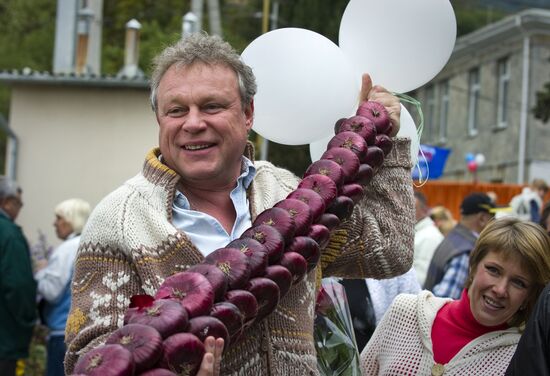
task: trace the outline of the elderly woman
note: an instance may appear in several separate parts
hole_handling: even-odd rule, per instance
[[[384,317],[361,355],[362,375],[478,375],[482,374],[503,375],[514,353],[521,335],[521,330],[532,311],[538,296],[550,278],[550,237],[539,225],[508,217],[490,222],[482,232],[471,255],[468,282],[459,301],[435,297],[428,290],[416,295],[399,295]]]
[[[65,352],[64,336],[65,326],[71,302],[70,282],[73,272],[73,266],[79,244],[80,235],[91,211],[90,204],[80,199],[69,199],[58,204],[54,210],[55,216],[54,226],[57,236],[63,241],[53,252],[46,266],[38,271],[35,275],[38,285],[38,292],[43,299],[43,316],[50,331],[47,347],[47,376],[64,375],[63,361]]]

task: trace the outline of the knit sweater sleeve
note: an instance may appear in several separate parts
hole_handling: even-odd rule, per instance
[[[324,277],[329,275],[347,278],[387,278],[405,273],[411,268],[414,248],[414,207],[409,146],[411,142],[407,139],[394,139],[394,147],[373,179],[365,188],[365,195],[356,206],[350,219],[343,222],[339,228],[334,231],[329,244],[322,253],[321,264]]]
[[[100,203],[89,218],[86,229],[82,236],[75,263],[73,279],[71,287],[72,299],[71,311],[67,319],[65,337],[68,345],[65,360],[65,368],[68,373],[72,372],[79,356],[104,343],[108,335],[123,324],[124,313],[129,304],[131,296],[145,293],[130,254],[129,242],[125,238],[128,233],[125,229],[124,213],[127,201],[117,199],[123,195],[119,189]]]

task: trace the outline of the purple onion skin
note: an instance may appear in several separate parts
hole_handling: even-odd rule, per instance
[[[365,140],[361,136],[356,133],[347,131],[336,134],[328,143],[327,150],[336,147],[340,147],[348,149],[355,153],[358,157],[361,162],[363,162],[367,151],[368,150],[368,146]]]
[[[183,307],[187,310],[189,317],[193,317],[208,313],[214,302],[214,290],[208,279],[201,274],[192,272],[180,272],[167,278],[159,288],[155,296],[158,299],[170,298],[179,300]]]
[[[393,142],[389,136],[385,134],[381,134],[376,137],[376,140],[375,145],[381,149],[384,153],[384,156],[387,156],[391,151],[393,147]]]
[[[271,226],[265,225],[258,225],[260,226],[255,226],[248,229],[241,235],[241,238],[251,238],[260,242],[268,251],[268,260],[269,264],[273,264],[277,262],[283,254],[285,245],[285,240],[280,232]]]
[[[233,304],[229,302],[223,301],[225,302],[215,303],[209,315],[221,321],[226,327],[230,337],[232,342],[236,335],[242,332],[244,323],[244,316],[241,312],[238,307]]]
[[[185,330],[188,324],[188,316],[187,312],[180,303],[172,300],[162,299],[155,301],[152,306],[144,308],[130,308],[126,311],[124,319],[124,324],[141,324],[150,326],[156,329],[161,334],[162,338],[166,338],[171,335]]]
[[[265,269],[268,265],[268,250],[259,242],[254,239],[250,238],[240,238],[232,241],[226,246],[229,248],[235,248],[240,250],[244,254],[248,257],[250,272],[250,278],[261,276],[265,273]]]
[[[223,338],[225,343],[229,343],[229,333],[226,327],[223,322],[216,318],[211,316],[200,316],[191,319],[189,323],[188,332],[198,337],[203,343],[207,337],[212,336],[216,338]]]
[[[334,132],[335,134],[339,132],[341,125],[347,118],[341,118],[335,122],[334,128]]]
[[[331,148],[324,152],[321,158],[331,160],[337,163],[341,166],[344,176],[344,182],[349,182],[354,180],[356,174],[359,167],[360,163],[358,156],[349,149],[338,147],[334,147],[336,148]]]
[[[327,208],[327,212],[334,214],[342,221],[351,217],[354,208],[354,204],[353,200],[349,197],[345,196],[338,196],[333,202],[329,208]]]
[[[159,364],[161,368],[166,368],[180,375],[184,374],[195,375],[199,368],[205,353],[205,348],[203,343],[194,335],[190,333],[177,333],[167,338],[163,343],[163,356]]]
[[[244,287],[250,277],[250,269],[248,266],[248,257],[239,250],[234,248],[221,248],[214,251],[207,256],[205,258],[203,262],[217,266],[228,277],[229,289],[236,289]]]
[[[376,126],[371,120],[363,116],[357,115],[345,120],[337,133],[345,131],[351,131],[356,133],[360,135],[366,141],[368,145],[374,144],[377,133]]]
[[[325,175],[319,174],[312,174],[314,175],[309,175],[302,179],[297,188],[300,189],[309,189],[315,192],[320,195],[323,199],[325,207],[329,205],[336,196],[338,191],[336,183],[329,177]]]
[[[295,234],[296,226],[292,217],[290,213],[286,210],[282,208],[276,207],[272,207],[272,208],[265,210],[257,216],[251,226],[268,225],[274,228],[280,232],[285,240],[285,243],[289,242]]]
[[[371,146],[373,147],[369,147],[365,156],[364,163],[368,164],[369,165],[373,168],[375,173],[382,166],[384,159],[384,152],[380,148],[376,146]]]
[[[274,281],[279,286],[280,296],[280,300],[286,295],[290,288],[292,284],[292,275],[288,269],[280,265],[272,265],[267,268],[266,271],[265,277]]]
[[[306,235],[312,223],[312,215],[311,210],[307,204],[302,201],[295,199],[285,199],[278,202],[274,207],[280,207],[288,211],[294,220],[296,227],[296,231],[295,236]]]
[[[326,208],[325,202],[323,198],[319,194],[314,191],[310,189],[304,188],[299,188],[291,192],[290,192],[287,198],[297,199],[305,203],[310,207],[312,215],[312,221],[315,222],[324,212]]]
[[[392,127],[389,114],[386,108],[381,104],[375,101],[368,101],[361,103],[356,113],[358,115],[363,116],[369,119],[374,123],[376,128],[377,134],[388,134],[392,131]]]
[[[314,268],[319,260],[321,255],[320,246],[316,241],[309,237],[304,236],[302,237],[296,237],[291,245],[287,248],[287,252],[295,252],[299,254],[304,257],[307,262],[307,268],[308,272]]]
[[[110,344],[98,347],[81,356],[75,366],[74,374],[84,374],[90,376],[133,376],[135,368],[131,352],[122,346],[117,344]]]
[[[186,271],[192,272],[196,272],[205,276],[211,284],[214,290],[214,301],[220,301],[227,290],[229,285],[227,276],[218,268],[213,265],[206,264],[202,263],[203,264],[198,264],[191,267]]]
[[[360,201],[364,194],[364,189],[362,185],[355,183],[351,183],[343,186],[341,188],[339,192],[339,195],[343,195],[349,197],[353,200],[354,204]]]
[[[246,327],[251,325],[257,315],[259,307],[256,299],[253,294],[246,290],[231,290],[226,293],[225,297],[225,301],[229,302],[235,305],[240,310],[244,317],[244,326]]]
[[[141,376],[177,376],[177,374],[167,369],[161,368],[156,368],[144,372],[138,375]]]
[[[160,334],[157,330],[150,326],[139,324],[129,324],[123,326],[112,333],[106,340],[106,344],[118,344],[129,350],[132,354],[135,367],[135,372],[140,372],[150,368],[159,360],[162,354],[162,338]]]
[[[303,280],[307,272],[308,267],[307,261],[304,257],[299,254],[295,252],[286,252],[281,259],[280,264],[286,268],[290,271],[293,277],[293,284],[297,284]]]
[[[314,239],[319,245],[321,249],[324,249],[328,244],[330,240],[330,230],[325,226],[321,224],[317,223],[312,225],[308,234],[308,236]]]
[[[375,170],[369,164],[363,163],[365,164],[361,164],[356,175],[356,179],[355,182],[360,185],[365,186],[369,184],[372,180],[375,174]],[[376,159],[378,159],[380,155],[375,149],[373,149],[376,156],[377,154]]]
[[[334,214],[327,212],[325,212],[319,219],[316,223],[321,224],[325,226],[331,231],[340,225],[340,219]]]
[[[336,162],[329,159],[320,159],[309,166],[306,170],[304,174],[304,178],[310,175],[318,174],[328,176],[338,187],[343,183],[345,178],[345,174],[341,166]]]
[[[259,307],[256,322],[260,321],[274,311],[280,299],[280,291],[278,285],[270,279],[259,277],[250,280],[246,289],[249,291],[256,297]]]

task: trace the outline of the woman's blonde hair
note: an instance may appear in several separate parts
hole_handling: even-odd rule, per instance
[[[504,217],[490,222],[482,231],[470,255],[469,266],[469,275],[466,288],[470,287],[479,264],[490,251],[496,253],[507,259],[519,260],[531,279],[529,295],[525,303],[510,320],[508,324],[512,326],[521,326],[527,321],[535,305],[537,299],[544,287],[550,280],[550,236],[537,224],[512,217]]]
[[[81,199],[75,198],[63,201],[56,206],[54,210],[55,215],[59,216],[69,223],[72,228],[74,233],[79,234],[81,233],[83,228],[86,223],[91,211],[91,208],[89,203]]]

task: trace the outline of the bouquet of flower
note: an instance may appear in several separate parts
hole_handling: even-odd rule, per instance
[[[328,376],[360,376],[359,359],[359,355],[354,334],[352,321],[344,288],[335,278],[327,278],[322,280],[322,284],[319,292],[317,296],[314,335],[315,344],[317,353],[318,365],[321,375]]]

